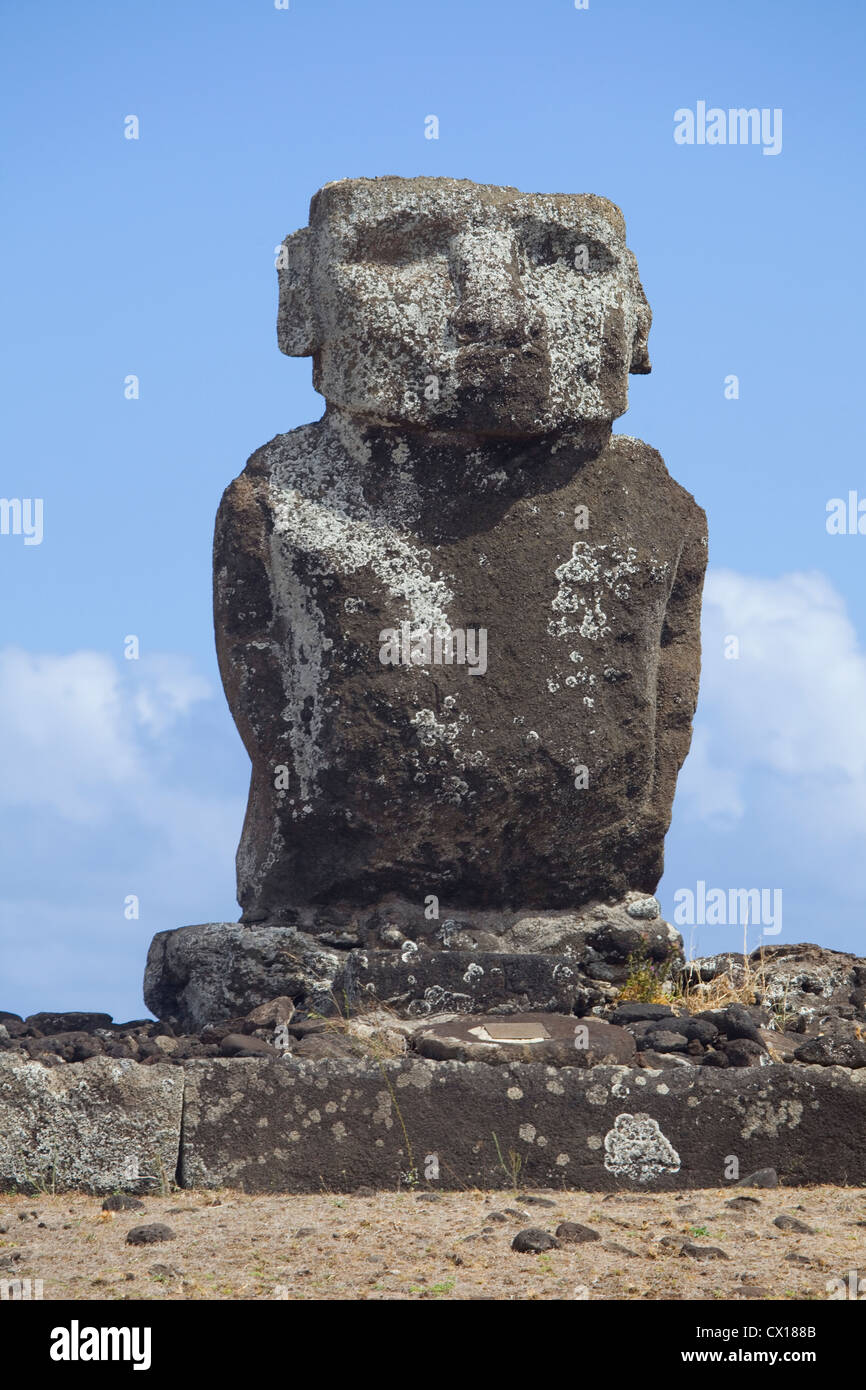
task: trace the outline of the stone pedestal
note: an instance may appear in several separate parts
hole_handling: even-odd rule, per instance
[[[680,934],[659,917],[657,901],[634,894],[620,904],[589,906],[577,913],[519,915],[471,914],[440,923],[419,917],[412,938],[377,918],[351,921],[351,931],[325,930],[325,923],[304,918],[302,927],[214,923],[159,933],[151,943],[145,975],[145,1002],[154,1013],[191,1030],[241,1016],[278,995],[293,998],[301,1016],[363,1013],[381,1005],[401,1017],[422,1017],[443,1012],[514,1013],[528,1008],[582,1015],[615,999],[636,959],[643,959],[662,970],[683,958]]]

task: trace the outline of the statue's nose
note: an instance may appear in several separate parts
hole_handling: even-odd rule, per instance
[[[485,231],[461,234],[451,243],[451,274],[457,297],[457,306],[451,317],[451,325],[458,343],[463,345],[488,343],[495,346],[518,347],[534,340],[540,335],[541,327],[526,296],[520,277],[516,244],[508,233]]]

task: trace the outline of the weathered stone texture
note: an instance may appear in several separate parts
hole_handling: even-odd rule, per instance
[[[237,1017],[280,995],[303,999],[308,1009],[332,1012],[334,981],[342,965],[340,953],[321,949],[316,943],[289,927],[254,931],[234,923],[209,923],[158,933],[151,942],[145,971],[144,996],[148,1007],[159,1017],[176,1019],[182,1028],[197,1031],[209,1023]]]
[[[639,950],[660,966],[681,958],[680,935],[659,917],[656,901],[634,894],[617,905],[596,904],[576,913],[468,913],[441,922],[425,919],[422,910],[390,905],[353,915],[351,933],[333,932],[325,912],[294,913],[306,927],[209,923],[156,934],[149,950],[143,990],[147,1005],[159,1018],[175,1020],[182,1029],[197,1032],[207,1024],[242,1016],[279,995],[286,995],[305,1013],[359,1012],[379,1002],[410,1018],[445,1011],[469,1013],[537,1009],[583,1014],[613,998],[627,978],[631,956]],[[396,927],[396,920],[414,932],[414,941]],[[400,948],[388,950],[383,943],[395,938]]]
[[[52,1186],[98,1192],[154,1190],[177,1175],[181,1185],[295,1192],[387,1187],[426,1180],[432,1187],[509,1187],[517,1170],[524,1185],[603,1189],[719,1187],[760,1169],[775,1169],[782,1183],[866,1185],[866,1068],[768,1064],[730,1072],[691,1066],[666,1072],[620,1065],[573,1066],[538,1062],[428,1060],[411,1053],[398,1061],[320,1057],[201,1059],[170,1067],[99,1058],[50,1069],[10,1054],[0,1056],[0,1186],[26,1188]],[[478,1016],[445,1024],[441,1034],[494,1024],[493,1019]],[[581,1021],[539,1015],[556,1045],[560,1030]],[[591,1020],[598,1034],[623,1041],[622,1029]]]
[[[622,1067],[556,1068],[537,1063],[503,1066],[413,1059],[378,1064],[340,1060],[294,1061],[205,1061],[188,1063],[181,1176],[185,1186],[234,1186],[250,1191],[351,1191],[361,1186],[390,1188],[436,1170],[435,1187],[508,1188],[513,1178],[505,1168],[515,1153],[523,1185],[603,1190],[646,1186],[649,1190],[733,1186],[728,1156],[739,1159],[738,1175],[773,1166],[783,1183],[865,1183],[866,1073],[834,1068],[755,1068],[731,1074],[698,1068],[663,1073]]]
[[[97,1057],[81,1063],[49,1069],[11,1053],[0,1053],[0,1187],[78,1189],[97,1193],[157,1190],[175,1178],[179,1153],[184,1077],[180,1068],[143,1067],[134,1062]]]
[[[809,943],[765,944],[744,961],[742,954],[726,953],[695,960],[681,966],[684,979],[708,983],[721,975],[727,975],[736,986],[742,986],[747,970],[762,1004],[788,1020],[788,1026],[798,1032],[817,1029],[822,1022],[834,1018],[848,1018],[866,1024],[866,958]]]
[[[636,1064],[636,1044],[629,1032],[595,1018],[580,1020],[561,1014],[528,1012],[516,1016],[516,1022],[497,1017],[461,1017],[431,1024],[427,1029],[419,1029],[414,1040],[414,1049],[419,1055],[435,1060],[480,1061],[490,1065],[534,1064],[540,1062],[557,1067],[585,1067]]]

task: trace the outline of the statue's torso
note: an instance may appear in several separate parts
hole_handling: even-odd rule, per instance
[[[437,896],[481,907],[510,903],[569,907],[599,888],[655,887],[673,790],[669,770],[661,786],[657,772],[660,738],[678,768],[687,749],[697,678],[677,690],[665,673],[665,649],[689,648],[682,670],[695,670],[696,614],[705,550],[704,515],[650,447],[622,435],[584,462],[566,446],[524,468],[513,450],[498,468],[474,467],[463,452],[436,457],[435,475],[427,473],[403,435],[388,456],[349,465],[334,437],[315,425],[271,441],[227,492],[218,519],[215,568],[217,625],[223,673],[254,765],[251,804],[238,864],[247,907],[292,902],[371,902],[389,892]],[[486,634],[486,670],[434,658],[448,654],[431,644],[422,665],[383,664],[379,653],[407,658],[406,637],[447,626],[465,638],[478,668]]]

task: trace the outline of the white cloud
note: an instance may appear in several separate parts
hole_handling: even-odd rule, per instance
[[[148,744],[185,716],[195,702],[211,696],[209,684],[193,672],[186,658],[164,655],[118,664],[102,652],[78,651],[67,655],[35,654],[15,647],[0,650],[0,723],[4,744],[4,774],[0,782],[0,807],[41,807],[74,822],[100,821],[119,807],[145,812],[158,790],[149,765]]]
[[[103,1008],[119,1017],[142,1016],[140,981],[147,945],[155,932],[200,920],[234,920],[234,855],[242,823],[248,763],[221,698],[184,657],[151,653],[137,661],[113,660],[104,653],[35,654],[16,648],[0,649],[0,727],[3,737],[3,771],[0,777],[0,827],[6,852],[0,916],[0,981],[5,981],[3,1007],[27,1011],[44,1008]],[[139,916],[128,920],[125,910],[131,895],[138,900]]]
[[[723,827],[742,818],[746,808],[737,772],[714,764],[711,755],[711,736],[708,728],[696,722],[689,755],[678,782],[678,796],[688,804],[690,811],[700,819]]]
[[[708,573],[704,597],[701,697],[695,731],[694,750],[683,771],[680,789],[685,803],[703,820],[742,818],[748,805],[750,779],[762,775],[775,779],[791,801],[779,811],[835,835],[861,834],[866,825],[866,660],[844,602],[825,575],[818,572],[794,573],[768,580],[724,569]],[[732,635],[739,640],[739,659],[724,659],[725,640]]]
[[[147,658],[143,671],[143,680],[135,696],[135,712],[139,721],[151,734],[159,735],[179,718],[185,716],[195,703],[212,697],[213,691],[209,683],[191,669],[187,658],[166,654],[154,654]]]

